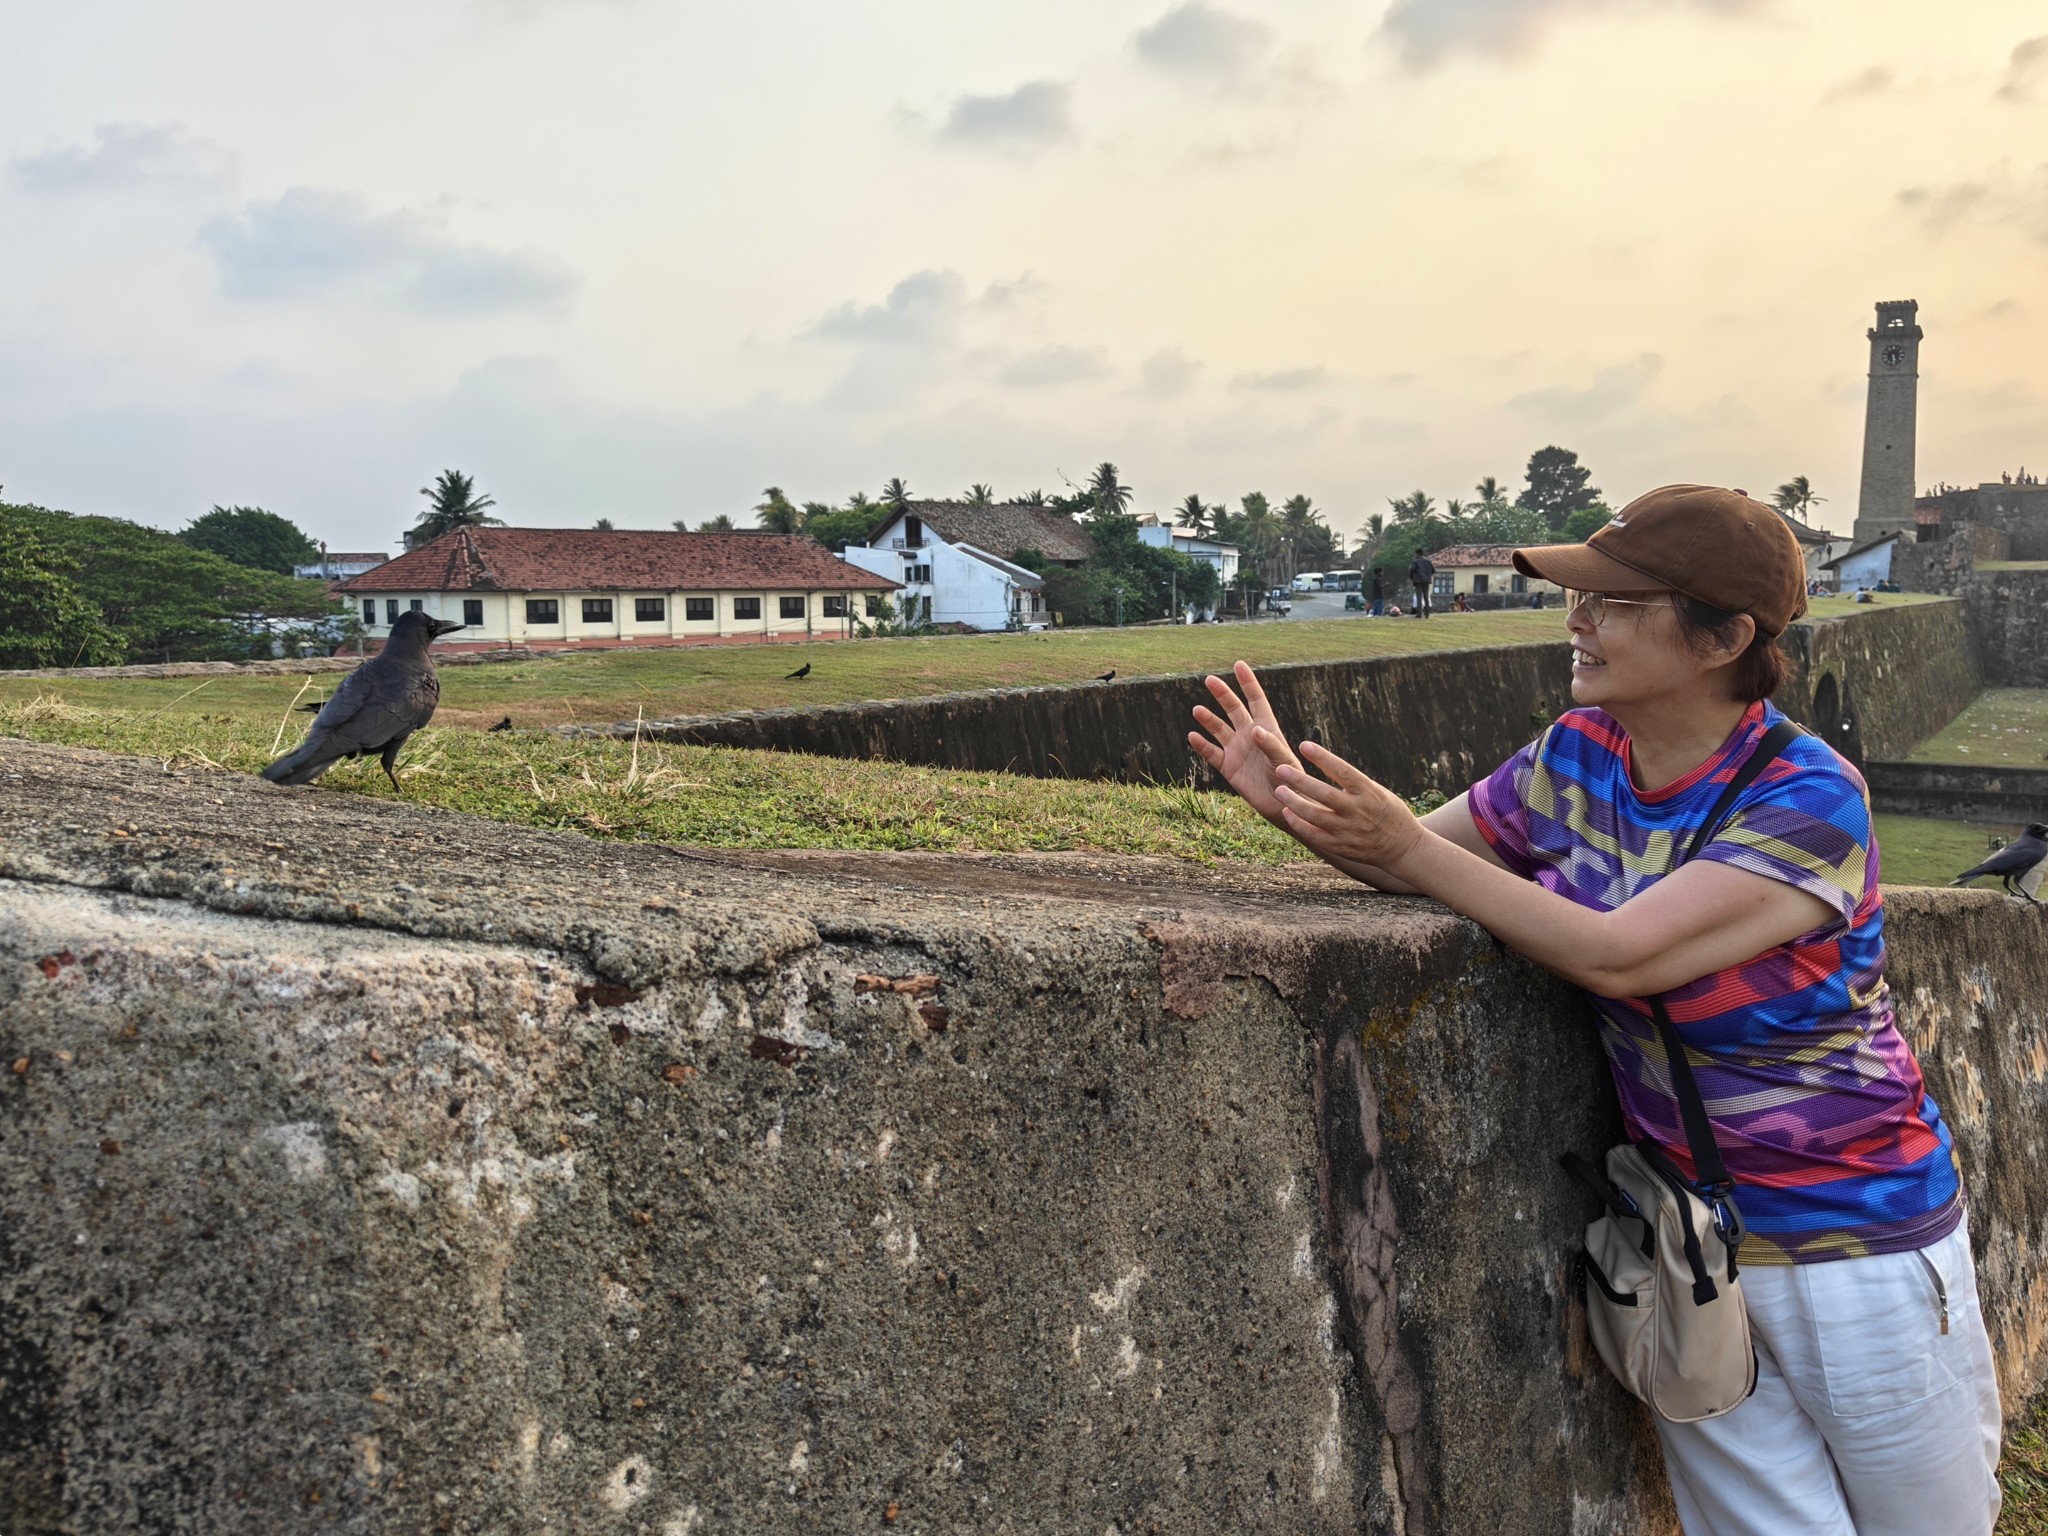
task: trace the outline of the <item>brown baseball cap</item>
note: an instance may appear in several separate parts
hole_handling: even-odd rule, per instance
[[[1612,592],[1670,589],[1725,611],[1750,613],[1762,633],[1775,637],[1806,610],[1804,561],[1794,534],[1778,511],[1738,490],[1678,483],[1649,491],[1630,502],[1584,544],[1550,545],[1516,549],[1513,558],[1517,570],[1575,591]]]

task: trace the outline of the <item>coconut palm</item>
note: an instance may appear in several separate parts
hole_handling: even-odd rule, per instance
[[[1808,522],[1811,507],[1828,499],[1815,494],[1807,476],[1800,475],[1780,486],[1773,495],[1772,504],[1782,513]]]
[[[680,532],[685,532],[690,531],[687,519],[679,517],[672,521],[672,526],[675,531]]]
[[[1390,499],[1389,504],[1396,522],[1401,524],[1416,525],[1426,524],[1435,514],[1435,502],[1425,491],[1418,489],[1405,497]]]
[[[1176,519],[1179,524],[1198,536],[1206,535],[1209,525],[1210,510],[1198,494],[1189,494],[1183,501],[1177,511]]]
[[[977,483],[971,486],[965,498],[966,505],[979,508],[987,508],[994,505],[994,495],[991,487],[982,483]]]
[[[1087,493],[1097,514],[1121,514],[1127,511],[1133,492],[1132,488],[1120,482],[1117,466],[1108,460],[1098,465],[1090,479]]]
[[[1019,506],[1043,507],[1048,504],[1046,496],[1042,489],[1035,489],[1010,498],[1007,504]]]
[[[593,529],[599,531],[614,531],[615,525],[609,517],[598,517],[593,524]]]
[[[899,477],[887,481],[882,490],[880,500],[895,512],[904,512],[909,509],[911,497],[907,484]]]
[[[492,497],[477,494],[472,477],[453,470],[443,470],[432,487],[421,487],[420,494],[430,499],[430,505],[420,515],[414,527],[404,535],[407,548],[416,547],[459,527],[502,526],[502,521],[486,513],[496,503]]]
[[[1489,509],[1508,500],[1505,488],[1494,476],[1484,476],[1474,489],[1479,501],[1485,507]]]
[[[699,526],[699,531],[708,532],[735,532],[734,522],[728,514],[720,513],[706,520]]]
[[[770,486],[763,491],[764,501],[753,508],[760,527],[772,532],[788,534],[799,532],[802,524],[802,512],[789,501],[780,487]]]

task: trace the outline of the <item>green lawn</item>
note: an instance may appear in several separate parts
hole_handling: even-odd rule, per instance
[[[1525,611],[1442,616],[1426,621],[1359,618],[899,639],[600,651],[443,669],[439,726],[487,726],[508,715],[521,727],[649,718],[909,697],[1001,686],[1081,682],[1113,669],[1124,677],[1224,669],[1240,657],[1267,664],[1564,641],[1562,613]],[[0,703],[23,702],[53,691],[78,706],[276,719],[304,681],[293,675],[219,677],[215,679],[33,679],[0,677]],[[322,675],[306,698],[322,695],[336,679]],[[783,679],[808,661],[814,670],[802,682]]]
[[[2004,767],[2048,768],[2048,689],[1986,688],[1944,729],[1912,751],[1909,761]]]
[[[1429,620],[1352,618],[927,638],[588,652],[444,670],[439,726],[487,727],[508,715],[521,727],[668,717],[763,708],[913,697],[990,687],[1081,682],[1113,669],[1124,677],[1222,670],[1241,657],[1263,665],[1515,644],[1563,643],[1564,615],[1549,609],[1438,616]],[[0,676],[0,704],[22,703],[55,691],[71,704],[94,709],[156,710],[189,716],[220,714],[276,722],[306,679],[290,674],[189,679],[38,679]],[[1815,601],[1815,616],[1853,618],[1876,610],[1841,598]],[[1903,604],[1944,599],[1887,594],[1884,603]],[[336,679],[323,674],[305,697],[318,698]],[[814,670],[802,682],[783,679],[808,661]]]
[[[1989,854],[1993,835],[2009,840],[2021,830],[2017,824],[1970,823],[1879,814],[1873,818],[1880,851],[1880,878],[1887,884],[1944,886],[1962,871],[1982,862]],[[1986,889],[1997,889],[1996,882],[1983,882]]]

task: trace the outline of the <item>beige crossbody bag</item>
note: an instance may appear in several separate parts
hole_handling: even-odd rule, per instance
[[[1561,1159],[1568,1172],[1592,1189],[1607,1211],[1588,1226],[1578,1264],[1591,1337],[1604,1363],[1626,1388],[1669,1422],[1694,1422],[1728,1413],[1756,1388],[1756,1361],[1735,1258],[1746,1230],[1689,1061],[1661,996],[1649,999],[1698,1179],[1690,1182],[1652,1140],[1609,1149],[1603,1173],[1577,1152]],[[1760,740],[1684,850],[1687,861],[1712,837],[1738,796],[1801,731],[1783,720]]]

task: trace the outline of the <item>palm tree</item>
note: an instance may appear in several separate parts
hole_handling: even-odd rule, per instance
[[[1789,516],[1797,516],[1802,523],[1809,520],[1811,507],[1828,499],[1814,494],[1808,476],[1800,475],[1780,486],[1774,494],[1772,501],[1777,510]]]
[[[1427,523],[1435,513],[1435,502],[1425,491],[1418,489],[1406,497],[1390,499],[1389,503],[1396,523],[1418,525]]]
[[[502,520],[487,515],[487,510],[495,505],[493,497],[477,495],[472,477],[453,470],[443,470],[432,487],[422,487],[420,493],[430,499],[430,506],[421,513],[414,527],[404,535],[407,548],[417,547],[445,533],[461,527],[502,526]]]
[[[1088,493],[1094,509],[1100,515],[1120,515],[1127,511],[1133,492],[1132,488],[1120,482],[1117,466],[1109,461],[1103,461],[1096,469],[1089,480]]]
[[[672,526],[675,531],[680,532],[686,532],[690,531],[687,519],[679,517],[672,521]]]
[[[772,532],[790,534],[801,531],[802,515],[798,508],[790,503],[780,487],[770,486],[763,491],[764,501],[753,508],[760,527]]]
[[[1483,478],[1475,487],[1475,492],[1482,506],[1490,510],[1497,504],[1505,503],[1508,499],[1504,488],[1497,478],[1489,475]]]
[[[1181,503],[1177,513],[1177,522],[1198,536],[1207,534],[1210,511],[1198,494],[1189,494]]]
[[[1011,498],[1007,504],[1019,506],[1043,507],[1048,504],[1046,494],[1040,489],[1033,490]]]
[[[1259,568],[1265,581],[1271,584],[1274,565],[1281,541],[1281,523],[1273,513],[1268,499],[1263,493],[1253,492],[1242,497],[1237,522],[1237,537],[1244,559]]]
[[[735,532],[735,525],[730,515],[721,513],[706,520],[699,526],[699,531],[708,532]]]
[[[802,525],[807,528],[816,519],[832,515],[834,509],[829,504],[815,500],[805,502],[802,507]]]
[[[979,508],[987,508],[994,505],[994,496],[990,486],[980,483],[976,483],[970,487],[965,499],[966,505]]]
[[[1443,509],[1443,515],[1450,526],[1455,537],[1462,539],[1466,535],[1468,521],[1477,508],[1468,508],[1466,503],[1458,498],[1446,498]]]
[[[900,513],[909,510],[911,496],[906,483],[899,477],[892,478],[885,483],[881,493],[881,500],[895,512]]]
[[[856,491],[848,499],[845,509],[850,512],[862,512],[868,510],[876,504],[863,492]]]
[[[600,517],[593,522],[593,529],[599,531],[613,531],[615,526],[612,520],[607,517]]]

